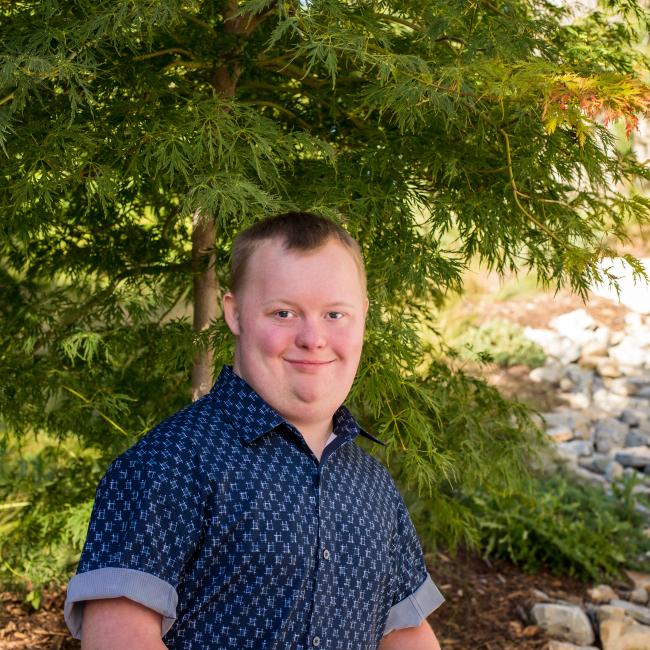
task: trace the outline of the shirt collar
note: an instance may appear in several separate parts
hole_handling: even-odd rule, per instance
[[[248,383],[236,374],[230,366],[224,366],[211,391],[211,395],[218,398],[219,403],[224,414],[238,430],[244,442],[249,443],[273,430],[283,424],[291,426],[279,413],[265,402]],[[333,416],[334,433],[338,436],[343,436],[353,440],[358,434],[382,445],[386,444],[362,429],[345,406],[340,406]]]

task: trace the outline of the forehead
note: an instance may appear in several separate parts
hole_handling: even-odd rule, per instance
[[[323,284],[348,285],[352,288],[360,287],[365,296],[366,286],[365,272],[360,258],[347,246],[335,238],[330,238],[317,248],[306,250],[288,248],[285,241],[279,237],[260,242],[254,249],[249,258],[242,282],[242,289],[255,284],[258,288],[269,287],[279,284],[299,284],[303,282],[313,282],[317,279],[322,280]]]

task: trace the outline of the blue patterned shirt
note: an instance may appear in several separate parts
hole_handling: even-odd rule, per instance
[[[344,406],[334,414],[334,439],[327,445],[319,463],[299,432],[261,399],[249,385],[226,366],[209,394],[161,423],[111,465],[99,486],[78,571],[69,584],[65,615],[73,635],[80,639],[84,600],[125,596],[161,614],[163,642],[173,649],[231,648],[360,650],[377,648],[382,636],[393,629],[416,625],[444,600],[426,572],[422,552],[404,503],[385,468],[353,443],[357,434],[367,436]]]

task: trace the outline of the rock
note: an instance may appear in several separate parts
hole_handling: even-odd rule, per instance
[[[532,594],[536,601],[541,602],[546,602],[551,601],[551,599],[544,591],[537,589],[533,589]]]
[[[546,631],[549,636],[580,645],[589,645],[594,642],[595,636],[590,621],[582,609],[578,606],[563,604],[538,604],[532,607],[532,618],[538,626]]]
[[[624,476],[624,469],[622,465],[613,459],[608,465],[605,470],[604,474],[606,479],[611,482]]]
[[[553,384],[557,384],[562,380],[565,371],[563,365],[555,361],[549,361],[546,365],[533,369],[529,374],[530,379],[535,382],[545,382]]]
[[[567,377],[563,377],[559,382],[559,386],[562,391],[568,392],[573,390],[576,388],[576,384],[572,380]]]
[[[577,392],[579,393],[565,392],[557,394],[561,399],[569,404],[573,409],[584,410],[591,406],[591,397],[585,393]]]
[[[623,600],[617,599],[610,602],[611,607],[617,607],[624,610],[625,613],[637,621],[645,625],[650,625],[650,608]]]
[[[565,642],[553,640],[551,640],[547,646],[547,650],[599,650],[594,646],[578,646],[572,643]]]
[[[580,460],[579,464],[589,470],[600,474],[604,474],[611,463],[611,458],[605,454],[595,453],[593,456]]]
[[[646,446],[639,446],[635,447],[630,447],[615,453],[615,460],[626,468],[642,468],[650,464],[650,448]],[[571,443],[562,443],[565,444],[573,444]]]
[[[618,395],[629,396],[638,394],[639,388],[638,384],[632,380],[624,377],[614,379],[610,380],[606,386],[611,393]]]
[[[597,608],[597,620],[601,623],[608,619],[622,620],[626,620],[633,623],[633,619],[628,617],[624,609],[610,605],[605,605]]]
[[[638,340],[632,336],[627,336],[617,345],[609,348],[609,354],[610,358],[618,362],[619,366],[627,366],[631,368],[640,368],[644,366],[648,357],[647,351],[644,351],[641,347]]]
[[[599,374],[603,377],[617,378],[622,375],[618,362],[614,360],[608,358],[604,359],[599,358],[595,360],[596,364],[595,366]]]
[[[608,354],[608,350],[610,342],[610,329],[604,325],[596,329],[593,333],[592,338],[584,343],[581,350],[581,356],[606,357]]]
[[[570,428],[564,427],[558,426],[560,427],[553,427],[546,430],[546,435],[553,440],[558,443],[570,441],[574,438],[574,432]]]
[[[594,391],[593,398],[594,404],[611,414],[618,414],[624,409],[631,407],[630,397],[617,395],[611,393],[604,387]]]
[[[633,427],[636,427],[640,425],[644,422],[647,422],[650,417],[650,413],[646,410],[640,409],[624,409],[621,414],[620,419],[624,422]]]
[[[593,338],[593,332],[596,328],[596,322],[583,308],[559,315],[549,322],[549,326],[566,338],[581,345]]]
[[[585,469],[582,467],[576,465],[568,467],[573,474],[581,479],[598,486],[607,487],[608,483],[606,478],[595,472]]]
[[[614,449],[624,447],[629,430],[628,425],[615,418],[604,418],[596,423],[594,430],[594,440],[596,450],[602,453],[608,453]]]
[[[605,603],[618,598],[618,596],[611,586],[607,585],[598,585],[586,592],[591,601],[598,604]]]
[[[645,573],[636,571],[629,570],[625,572],[628,577],[633,583],[635,588],[643,588],[650,593],[650,574]]]
[[[593,452],[593,447],[590,442],[583,440],[571,440],[571,441],[558,444],[558,449],[562,456],[574,457],[585,456],[590,456]],[[650,458],[647,463],[650,464]]]
[[[575,361],[579,358],[581,349],[579,344],[551,330],[541,329],[526,327],[524,330],[524,336],[542,347],[547,356],[552,357],[560,361],[561,365],[566,365]]]
[[[629,596],[630,601],[637,604],[645,605],[648,601],[648,593],[645,588],[641,587],[637,587],[631,592]]]
[[[600,624],[600,634],[603,650],[648,650],[650,647],[650,627],[615,619],[609,619]]]
[[[650,399],[650,385],[646,385],[645,380],[643,384],[637,383],[637,391],[636,395],[641,398]]]
[[[578,410],[561,410],[563,411],[548,412],[542,414],[544,421],[549,428],[562,428],[573,431],[576,435],[581,437],[589,432],[591,423],[587,416]]]
[[[635,428],[630,430],[626,438],[625,445],[627,447],[650,446],[650,433]]]

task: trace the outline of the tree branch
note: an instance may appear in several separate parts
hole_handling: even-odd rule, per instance
[[[193,58],[193,54],[188,50],[181,48],[169,48],[141,55],[134,57],[133,61],[141,61],[169,54],[180,54],[188,57]]]
[[[510,184],[512,189],[515,202],[521,211],[535,226],[546,234],[551,238],[564,247],[569,248],[573,248],[570,244],[559,237],[551,230],[537,219],[521,202],[519,198],[522,194],[518,189],[514,175],[509,137],[504,129],[498,129],[504,138]]]

